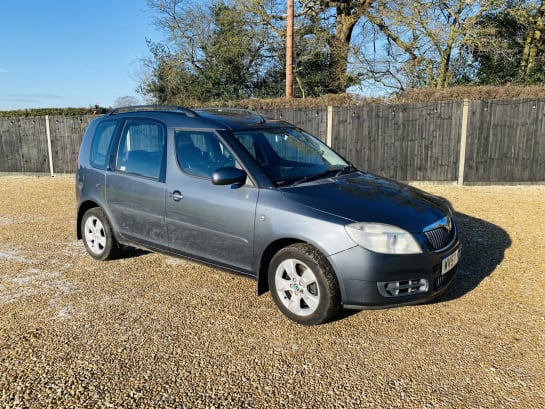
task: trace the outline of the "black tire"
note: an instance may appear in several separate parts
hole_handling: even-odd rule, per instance
[[[341,303],[339,286],[334,272],[328,261],[317,249],[310,245],[302,243],[298,243],[281,249],[272,259],[268,271],[269,288],[276,304],[283,314],[295,322],[305,325],[315,325],[329,321],[341,310]]]
[[[118,244],[112,232],[111,226],[107,217],[101,208],[95,207],[86,211],[81,221],[81,229],[83,242],[88,253],[97,260],[103,261],[112,259],[116,257],[119,249]]]

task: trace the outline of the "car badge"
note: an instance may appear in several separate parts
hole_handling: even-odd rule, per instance
[[[430,225],[423,229],[424,233],[425,232],[437,229],[444,229],[450,234],[453,229],[453,223],[451,217],[447,216]]]
[[[450,217],[446,217],[446,222],[444,226],[449,233],[451,232],[452,228],[452,221]]]

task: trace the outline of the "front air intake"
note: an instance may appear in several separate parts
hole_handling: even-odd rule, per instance
[[[380,294],[385,297],[401,297],[414,295],[423,293],[427,292],[428,288],[428,282],[425,278],[415,280],[394,281],[386,282],[379,282],[377,283]]]

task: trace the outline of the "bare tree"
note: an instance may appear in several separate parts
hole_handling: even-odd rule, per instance
[[[134,106],[140,104],[139,99],[133,96],[124,96],[116,99],[113,106],[115,108],[129,106]]]
[[[410,87],[429,87],[444,88],[450,86],[455,79],[456,65],[470,64],[470,58],[464,54],[466,45],[477,40],[480,34],[475,24],[483,14],[496,9],[504,2],[497,0],[419,0],[415,1],[405,0],[397,1],[375,0],[372,5],[364,10],[364,19],[375,36],[371,47],[367,44],[356,44],[357,56],[364,79],[395,89],[402,89]]]
[[[324,21],[333,20],[329,33],[328,44],[330,56],[328,73],[329,77],[328,92],[333,93],[345,92],[347,88],[355,82],[355,78],[349,71],[349,63],[351,44],[355,27],[362,17],[366,14],[367,10],[372,4],[374,0],[339,0],[335,1],[323,0],[301,0],[305,13],[313,15],[321,14]]]

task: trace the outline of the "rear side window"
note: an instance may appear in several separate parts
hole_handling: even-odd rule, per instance
[[[166,133],[163,125],[153,121],[145,120],[129,120],[125,125],[119,146],[117,160],[116,170],[156,179],[160,177],[163,160],[165,145],[165,137]]]
[[[98,124],[94,137],[91,149],[91,155],[90,162],[93,167],[101,169],[106,169],[107,165],[108,155],[111,143],[115,134],[115,130],[117,126],[117,121],[105,121]]]

